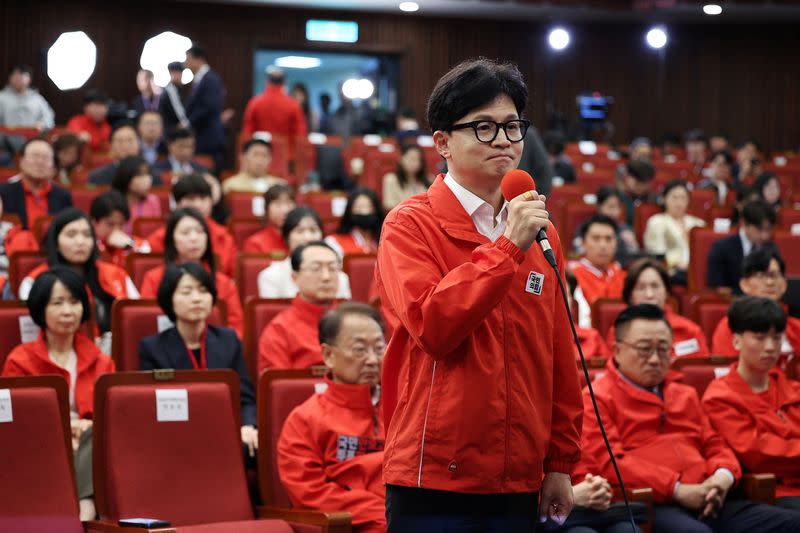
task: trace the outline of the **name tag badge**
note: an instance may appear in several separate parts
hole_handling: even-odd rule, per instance
[[[699,343],[696,338],[692,338],[687,340],[676,343],[673,346],[676,356],[681,357],[695,353],[699,351]]]
[[[544,275],[537,272],[531,271],[528,277],[525,288],[526,292],[531,293],[537,295],[541,295],[544,279]]]

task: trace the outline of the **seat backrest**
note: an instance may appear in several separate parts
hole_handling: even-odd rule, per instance
[[[125,258],[126,270],[131,279],[137,288],[141,289],[145,274],[150,270],[164,264],[164,255],[159,253],[131,253]]]
[[[165,225],[165,217],[139,217],[134,220],[132,226],[132,234],[141,238],[147,238],[152,233]],[[168,208],[165,212],[166,213],[170,212]],[[163,242],[159,245],[163,247]]]
[[[617,317],[627,306],[625,302],[618,299],[600,298],[593,303],[591,311],[592,325],[600,334],[604,341],[609,331]]]
[[[132,371],[139,370],[140,366],[138,347],[140,340],[144,337],[157,334],[159,330],[159,320],[169,320],[155,300],[143,299],[139,300],[117,299],[112,306],[111,329],[112,333],[112,356],[118,371]],[[209,323],[215,325],[226,325],[226,309],[223,301],[218,301],[215,305],[209,318]]]
[[[343,265],[344,272],[349,276],[352,300],[369,304],[369,293],[373,282],[376,260],[376,254],[352,254],[344,256]]]
[[[274,299],[252,298],[245,303],[245,315],[243,349],[251,380],[257,381],[258,342],[262,332],[273,318],[291,305],[291,299]]]
[[[73,206],[87,213],[90,211],[91,204],[96,197],[110,188],[106,186],[74,186],[69,189],[72,195]]]
[[[676,359],[671,365],[672,368],[680,372],[683,376],[679,381],[695,388],[698,394],[701,398],[709,384],[714,380],[727,374],[730,366],[737,358],[733,357],[713,356],[709,358]]]
[[[575,202],[564,205],[562,211],[562,215],[559,221],[558,228],[559,236],[562,244],[562,248],[566,256],[573,248],[573,240],[580,225],[592,216],[597,212],[597,206],[592,204],[587,204],[583,202]]]
[[[3,466],[0,470],[0,531],[23,533],[50,531],[78,533],[83,531],[78,514],[69,420],[68,385],[62,376],[42,376],[0,378],[0,462]]]
[[[582,184],[567,184],[559,187],[553,187],[547,200],[548,209],[551,213],[551,215],[560,213],[564,205],[571,203],[583,203],[583,197],[588,191]],[[561,221],[556,221],[560,224]]]
[[[238,249],[242,249],[247,238],[251,236],[264,228],[264,219],[252,216],[247,216],[245,217],[235,217],[228,220],[227,225],[230,232]]]
[[[273,260],[272,254],[258,253],[240,253],[237,258],[235,267],[234,276],[235,281],[238,288],[241,301],[246,303],[248,298],[259,298],[258,285],[258,274],[270,265]]]
[[[792,225],[796,224],[800,224],[800,210],[794,209],[780,209],[777,214],[777,225],[780,229],[787,230],[791,230]]]
[[[42,215],[37,217],[36,217],[32,224],[31,230],[33,234],[34,239],[39,243],[43,242],[44,237],[47,232],[52,221],[54,217],[50,215]]]
[[[717,206],[717,194],[715,190],[711,189],[695,189],[691,192],[688,210],[695,212],[708,212],[713,207]]]
[[[333,203],[336,198],[340,203],[345,197],[345,193],[340,191],[311,191],[298,198],[300,204],[313,208],[320,215],[321,219],[326,220],[336,218],[333,211]]]
[[[33,270],[40,265],[47,262],[46,255],[41,252],[27,251],[21,251],[13,253],[9,260],[9,282],[14,295],[18,294],[19,286],[22,280]]]
[[[800,277],[800,235],[792,235],[790,231],[782,230],[776,230],[773,236],[773,240],[778,247],[786,265],[786,277]]]
[[[258,381],[258,412],[257,419],[259,430],[258,464],[259,474],[259,487],[264,506],[290,507],[291,503],[279,477],[277,466],[277,445],[284,422],[292,410],[314,394],[318,384],[322,383],[325,370],[323,366],[304,369],[268,369],[262,373]]]
[[[711,229],[697,227],[691,229],[689,238],[690,258],[688,273],[688,286],[690,291],[699,291],[707,287],[707,270],[708,266],[707,259],[713,243],[734,233],[733,231],[722,233],[715,232]]]
[[[160,186],[151,188],[150,193],[155,195],[159,200],[161,208],[161,212],[166,215],[170,212],[170,204],[171,192],[170,187]],[[161,218],[162,222],[163,223],[164,218]]]
[[[636,207],[634,214],[634,230],[638,243],[644,243],[644,235],[648,220],[654,215],[663,212],[663,207],[653,203],[643,203]]]
[[[258,207],[260,203],[260,211],[263,211],[264,202],[263,195],[259,193],[255,193],[236,191],[231,191],[224,196],[227,203],[232,217],[244,217],[263,216],[264,212],[259,212]]]
[[[206,370],[201,371],[176,371],[172,380],[156,373],[145,372],[108,374],[108,379],[99,378],[95,387],[94,450],[94,485],[97,508],[102,517],[111,520],[127,517],[157,517],[171,522],[173,526],[253,519],[243,464],[239,420],[239,377],[232,370]],[[170,393],[174,399],[165,398]],[[174,416],[185,413],[187,417]]]
[[[729,306],[728,302],[718,301],[699,301],[695,303],[695,313],[697,317],[697,322],[704,334],[706,339],[712,339],[715,329],[720,322],[727,314]]]
[[[0,301],[0,331],[4,331],[0,338],[0,369],[2,369],[6,358],[14,348],[22,342],[22,326],[20,320],[21,317],[29,317],[30,313],[25,303],[20,301]]]

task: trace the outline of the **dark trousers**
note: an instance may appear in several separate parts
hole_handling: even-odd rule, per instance
[[[387,533],[425,532],[433,533],[532,533],[537,525],[538,509],[538,493],[504,494],[467,494],[387,485],[386,490]]]
[[[716,532],[733,533],[757,532],[761,533],[796,532],[800,531],[800,512],[783,509],[779,507],[739,500],[725,502],[717,518],[700,521],[697,517],[697,513],[675,505],[655,505],[654,510],[653,533],[663,532],[708,533]]]

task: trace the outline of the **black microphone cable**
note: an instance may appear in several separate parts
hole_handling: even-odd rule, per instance
[[[599,427],[602,436],[620,487],[623,497],[628,516],[633,533],[637,533],[639,531],[637,527],[622,478],[602,422],[589,375],[588,370],[569,306],[566,290],[558,269],[555,257],[547,239],[544,229],[541,229],[536,239],[539,243],[544,253],[546,259],[553,269],[559,285],[563,301],[566,308],[568,318],[575,343],[579,353],[583,371],[591,398],[594,411]]]

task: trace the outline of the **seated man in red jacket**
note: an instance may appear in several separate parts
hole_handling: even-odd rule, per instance
[[[321,241],[314,241],[295,248],[291,256],[292,278],[298,288],[298,293],[293,300],[291,306],[277,315],[263,330],[259,338],[257,367],[259,374],[266,368],[305,368],[323,363],[323,355],[319,342],[317,326],[321,317],[333,304],[338,291],[341,263],[337,254],[329,245]]]
[[[746,296],[764,297],[780,303],[787,288],[787,283],[785,275],[785,263],[777,250],[769,248],[752,251],[745,259],[743,265],[743,275],[738,284]],[[734,345],[733,335],[726,316],[717,326],[712,337],[712,353],[731,356],[738,356],[740,352]],[[800,355],[800,318],[788,317],[779,349],[782,356]]]
[[[382,480],[384,433],[382,411],[379,407],[381,366],[385,347],[383,326],[379,313],[371,307],[358,303],[343,303],[338,309],[327,312],[319,322],[319,337],[328,373],[325,378],[324,389],[293,410],[286,420],[277,445],[278,452],[277,463],[280,478],[294,506],[325,511],[345,511],[352,514],[353,530],[358,533],[385,533],[385,490]]]
[[[778,478],[777,505],[800,510],[800,382],[788,379],[777,366],[783,334],[787,322],[786,316],[779,304],[769,298],[745,297],[731,304],[728,313],[728,322],[733,332],[733,342],[739,353],[739,361],[733,364],[728,375],[711,383],[703,396],[703,406],[713,425],[737,455],[745,470],[756,473],[774,473]]]
[[[672,342],[672,333],[661,309],[651,304],[631,305],[615,321],[616,343],[606,374],[593,383],[599,411],[622,476],[627,488],[652,487],[654,494],[653,530],[660,531],[702,532],[800,531],[800,513],[741,500],[727,500],[727,495],[741,474],[741,468],[734,453],[714,429],[700,404],[695,388],[676,382],[676,375],[668,373]],[[611,480],[616,477],[605,449],[587,389],[585,389],[582,446],[582,458],[593,463],[595,473]]]

